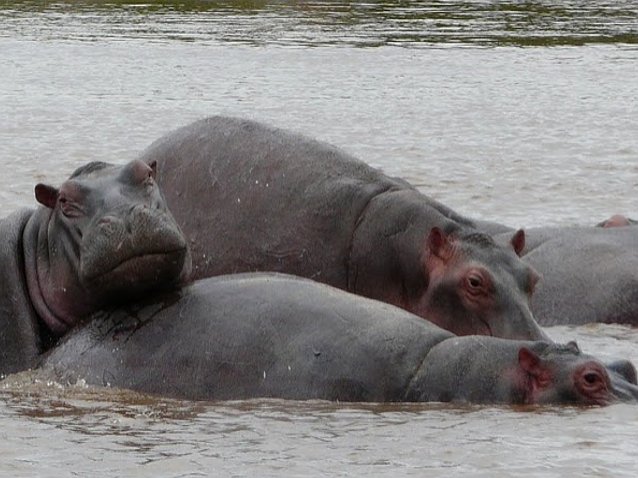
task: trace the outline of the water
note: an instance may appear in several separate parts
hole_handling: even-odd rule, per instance
[[[164,132],[210,114],[228,114],[258,119],[329,141],[391,174],[401,176],[465,215],[524,226],[575,223],[592,224],[616,212],[638,217],[634,200],[638,167],[638,1],[500,2],[486,0],[422,2],[162,2],[0,2],[0,217],[20,207],[35,205],[32,189],[36,182],[60,183],[76,167],[90,160],[127,162]],[[638,421],[638,407],[618,405],[603,409],[478,407],[452,407],[437,405],[349,405],[314,402],[253,401],[210,404],[161,400],[123,392],[60,387],[28,374],[5,381],[0,390],[1,474],[9,476],[384,476],[635,476],[635,425]],[[605,358],[626,357],[638,362],[638,331],[623,327],[598,325],[578,328],[554,327],[548,332],[559,340],[577,339],[584,350]]]

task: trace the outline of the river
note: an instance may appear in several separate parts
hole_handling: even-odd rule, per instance
[[[638,178],[638,1],[439,1],[349,2],[327,1],[151,2],[139,1],[0,1],[0,215],[34,204],[33,187],[38,181],[58,185],[78,166],[90,160],[126,163],[163,133],[208,115],[223,114],[253,118],[329,141],[392,175],[400,176],[463,214],[519,226],[595,223],[616,212],[637,217],[635,194]],[[343,404],[266,400],[214,403],[163,400],[121,391],[62,386],[25,372],[0,384],[1,477],[144,476],[480,476],[565,477],[636,476],[638,406],[616,405],[606,408],[536,407],[528,408],[431,405]],[[606,358],[625,357],[638,363],[638,331],[624,326],[594,325],[547,329],[556,340],[577,340],[584,351]]]

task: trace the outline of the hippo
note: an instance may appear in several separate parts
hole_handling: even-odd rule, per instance
[[[58,188],[44,184],[35,185],[35,197],[41,206],[36,209],[19,210],[0,221],[0,235],[3,239],[0,248],[0,318],[2,330],[0,337],[0,374],[4,375],[32,367],[40,354],[83,318],[105,306],[137,298],[152,290],[172,287],[189,276],[191,264],[187,241],[168,210],[155,179],[157,165],[135,160],[121,167],[95,161],[78,169]]]
[[[635,367],[627,360],[610,368],[580,351],[574,342],[564,345],[549,342],[512,340],[483,336],[458,336],[395,306],[359,296],[308,279],[274,273],[249,273],[202,279],[178,291],[162,294],[146,301],[95,314],[86,325],[66,335],[60,344],[42,359],[39,370],[48,378],[66,384],[79,382],[92,385],[117,387],[165,397],[194,400],[230,400],[255,398],[318,399],[337,401],[411,402],[426,401],[507,404],[543,404],[606,405],[617,401],[638,402]]]
[[[588,323],[613,323],[638,325],[638,228],[633,227],[633,220],[619,215],[615,215],[595,226],[568,226],[530,228],[526,230],[526,244],[522,251],[522,258],[540,274],[541,278],[531,301],[532,310],[538,322],[543,326],[562,325],[580,325]],[[478,227],[494,235],[496,241],[506,245],[514,229],[497,223],[486,221],[475,221]]]
[[[141,155],[140,160],[159,164],[157,180],[164,192],[169,207],[190,243],[193,259],[193,280],[241,272],[274,271],[309,278],[353,293],[399,306],[459,335],[480,334],[515,339],[547,339],[530,312],[529,301],[538,275],[517,256],[526,244],[523,230],[511,233],[507,246],[498,246],[490,236],[476,229],[471,221],[421,193],[401,179],[395,179],[328,144],[249,120],[217,116],[201,120],[172,132],[154,142]]]

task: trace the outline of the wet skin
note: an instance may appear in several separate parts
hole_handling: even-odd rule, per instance
[[[240,272],[275,271],[310,278],[351,292],[399,306],[459,335],[479,334],[518,339],[545,339],[530,311],[529,299],[537,279],[535,272],[516,256],[526,243],[523,231],[511,232],[507,245],[497,246],[489,236],[476,230],[469,221],[413,188],[404,181],[390,177],[330,145],[252,121],[214,116],[170,133],[151,145],[140,158],[147,162],[158,161],[158,179],[170,208],[188,239],[193,252],[193,279]]]
[[[3,240],[0,250],[0,319],[3,332],[0,336],[0,375],[32,367],[40,353],[83,318],[106,306],[138,298],[150,291],[174,286],[190,273],[190,258],[186,240],[168,210],[155,179],[156,167],[137,160],[121,167],[102,163],[91,163],[79,169],[58,188],[42,184],[35,186],[35,197],[41,205],[37,210],[22,210],[0,221],[0,234]]]
[[[574,342],[566,345],[534,341],[519,341],[480,336],[458,337],[398,307],[357,296],[310,280],[279,274],[242,274],[201,280],[175,293],[165,294],[145,303],[100,314],[83,327],[67,335],[43,360],[42,370],[62,383],[82,380],[95,385],[108,385],[169,397],[202,400],[224,400],[269,397],[289,399],[321,399],[345,401],[442,401],[479,403],[605,405],[619,401],[636,403],[635,367],[625,360],[609,368],[592,357],[582,354]]]

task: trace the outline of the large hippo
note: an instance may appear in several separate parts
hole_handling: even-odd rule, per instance
[[[217,400],[271,397],[290,399],[321,399],[345,401],[440,401],[525,404],[540,403],[604,405],[618,400],[636,402],[638,398],[634,367],[628,362],[611,368],[580,352],[575,343],[560,345],[547,342],[510,340],[481,336],[458,337],[398,307],[358,296],[309,280],[286,275],[257,273],[210,278],[143,304],[101,313],[82,328],[69,334],[41,363],[46,375],[65,383],[80,381],[96,385],[107,385],[175,398]]]
[[[425,318],[458,335],[481,334],[516,339],[537,339],[546,338],[530,313],[529,302],[537,274],[517,257],[526,242],[523,231],[512,232],[506,247],[497,246],[489,236],[476,230],[469,221],[404,182],[390,177],[330,145],[252,121],[225,117],[211,117],[174,131],[152,144],[142,155],[143,161],[159,163],[158,181],[174,216],[191,243],[194,279],[239,272],[276,271],[310,278],[354,293],[394,304]]]
[[[190,259],[186,240],[168,210],[155,180],[156,166],[136,160],[124,166],[116,166],[104,163],[91,163],[77,170],[58,188],[42,184],[35,186],[35,197],[41,205],[37,210],[25,209],[0,220],[0,329],[0,375],[31,367],[41,352],[82,318],[111,303],[120,303],[140,296],[152,289],[172,286],[190,273]]]

